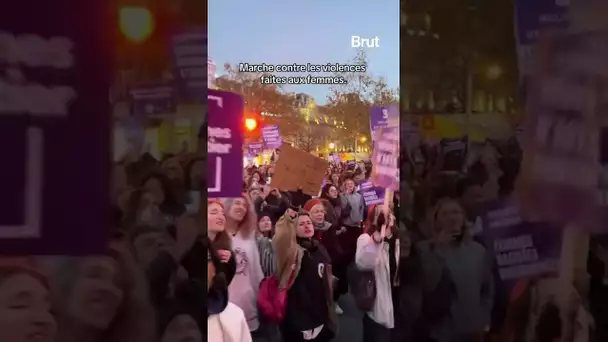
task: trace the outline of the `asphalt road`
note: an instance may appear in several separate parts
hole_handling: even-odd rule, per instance
[[[362,320],[363,314],[356,306],[352,297],[348,294],[341,297],[338,303],[345,313],[339,317],[339,329],[338,336],[331,342],[362,342]]]

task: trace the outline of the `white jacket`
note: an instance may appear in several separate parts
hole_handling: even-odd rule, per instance
[[[209,316],[208,319],[208,333],[207,342],[251,342],[252,340],[248,325],[243,312],[239,307],[229,302],[226,308],[221,313]]]
[[[374,270],[376,286],[376,298],[373,308],[367,314],[373,321],[389,329],[394,328],[394,320],[391,283],[389,261],[389,247],[387,242],[376,244],[369,234],[363,234],[358,237],[355,261],[358,268],[362,270]],[[399,254],[398,256],[399,245],[397,241],[396,248],[396,257],[398,262]]]

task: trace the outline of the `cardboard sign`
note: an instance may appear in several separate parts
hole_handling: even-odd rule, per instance
[[[300,188],[304,194],[312,196],[318,195],[321,186],[324,178],[328,163],[324,160],[304,151],[295,148],[285,143],[281,147],[281,157],[278,161],[275,168],[275,172],[272,178],[271,186],[281,190],[297,191]]]

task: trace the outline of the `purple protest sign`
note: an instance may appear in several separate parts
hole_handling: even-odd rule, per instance
[[[133,113],[137,117],[141,117],[142,118],[160,116],[171,114],[175,114],[177,106],[176,94],[172,83],[157,83],[153,84],[143,84],[132,87],[129,92]]]
[[[111,226],[109,221],[110,203],[109,197],[110,143],[110,107],[108,95],[111,73],[110,64],[112,48],[106,44],[107,32],[112,31],[104,14],[109,10],[105,2],[86,2],[75,0],[42,1],[24,0],[3,7],[0,13],[0,85],[0,152],[5,162],[0,171],[0,252],[9,255],[50,254],[79,255],[100,253],[105,250]]]
[[[249,143],[248,146],[248,153],[253,156],[254,155],[262,153],[263,149],[263,143],[261,142],[257,142],[253,143]]]
[[[280,135],[278,126],[274,125],[265,125],[261,130],[261,132],[265,148],[268,149],[276,149],[281,147],[282,143],[282,139]]]
[[[376,134],[376,138],[372,158],[372,163],[373,167],[370,179],[372,183],[376,186],[382,187],[386,189],[398,190],[400,185],[399,180],[399,127],[379,128]]]
[[[185,101],[200,102],[204,102],[208,85],[207,76],[208,78],[207,37],[206,28],[200,27],[181,32],[171,36],[171,54],[173,58],[173,65],[175,78],[175,82],[180,98]]]
[[[495,255],[501,277],[504,280],[519,279],[543,275],[555,275],[559,270],[563,237],[561,229],[547,223],[539,222],[529,222],[523,221],[518,205],[502,201],[495,201],[487,205],[485,213],[482,218],[483,224],[482,236],[486,245]]]
[[[208,163],[207,167],[208,173],[208,197],[240,197],[242,190],[243,154],[242,150],[244,142],[242,129],[243,111],[243,100],[241,96],[235,93],[210,89],[208,89]]]
[[[374,186],[371,181],[365,181],[360,183],[359,191],[364,198],[366,205],[383,204],[385,195],[385,189],[381,187]]]
[[[381,127],[383,128],[388,127],[390,122],[393,120],[398,120],[399,116],[399,109],[397,105],[390,105],[392,106],[376,107],[372,107],[370,111],[370,130],[372,137],[372,142],[374,139],[374,135],[377,129]]]

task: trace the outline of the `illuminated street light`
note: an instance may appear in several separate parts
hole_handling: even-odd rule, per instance
[[[130,6],[128,7],[122,7],[119,12],[120,26],[121,31],[128,40],[134,43],[143,43],[152,35],[155,25],[154,18],[149,9],[139,6]]]
[[[333,142],[329,144],[329,147],[332,151],[335,147],[335,144]]]
[[[360,138],[360,141],[363,143],[365,143],[367,140],[368,139],[364,136]]]
[[[487,78],[493,80],[500,78],[503,72],[502,68],[498,65],[492,65],[487,69],[486,74]]]

